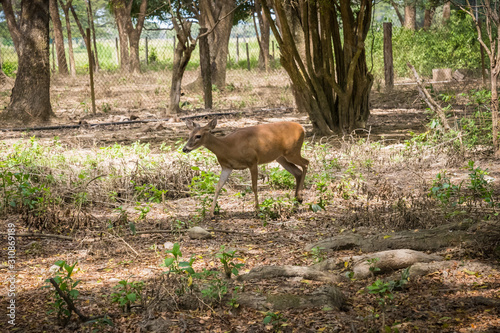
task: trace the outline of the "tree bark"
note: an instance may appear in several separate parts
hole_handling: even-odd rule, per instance
[[[87,0],[87,4],[88,8],[89,18],[92,34],[92,38],[94,47],[95,61],[95,71],[98,71],[100,67],[99,62],[98,51],[96,41],[96,35],[95,30],[93,13],[92,9],[91,2],[90,0]]]
[[[231,30],[233,25],[233,11],[235,4],[235,0],[200,0],[200,26],[207,28],[212,33],[208,35],[210,50],[210,56],[212,67],[212,83],[216,85],[219,89],[224,89],[226,85],[226,70],[228,54],[228,48]],[[196,81],[202,82],[201,77]]]
[[[1,0],[6,18],[11,24],[8,28],[12,28],[11,35],[17,41],[16,49],[18,57],[18,70],[9,105],[2,115],[4,119],[20,120],[25,123],[36,121],[48,121],[53,114],[50,102],[50,80],[49,27],[49,0],[22,0],[20,19],[18,23],[13,15],[11,0]]]
[[[405,5],[405,8],[404,27],[411,30],[415,30],[416,28],[416,6],[414,2],[410,2]]]
[[[172,73],[170,96],[170,106],[168,110],[168,114],[176,115],[180,110],[179,102],[180,102],[182,78],[192,53],[196,46],[196,41],[191,38],[191,21],[182,20],[180,23],[174,18],[172,22],[176,31],[178,42],[175,49]]]
[[[392,36],[392,23],[388,22],[383,22],[384,42],[384,63],[385,85],[386,89],[391,90],[394,86],[394,72],[393,59]]]
[[[76,72],[74,55],[73,48],[72,39],[71,28],[69,12],[69,9],[72,3],[72,0],[67,0],[66,4],[64,4],[62,0],[60,0],[60,4],[63,11],[65,15],[65,19],[67,32],[68,46],[68,51],[70,62],[70,69],[71,75],[72,77],[76,77]]]
[[[57,56],[58,66],[58,70],[59,74],[64,75],[69,75],[67,64],[65,51],[63,31],[62,28],[62,24],[60,19],[58,5],[57,0],[50,0],[50,14],[54,29],[54,38]]]
[[[259,24],[260,38],[259,37],[259,33],[256,27],[256,35],[258,39],[259,45],[259,58],[258,65],[260,70],[264,70],[269,71],[269,63],[270,55],[269,51],[270,31],[270,26],[266,16],[263,14],[262,9],[259,2],[255,2],[255,12],[257,16]],[[254,18],[254,25],[255,23],[255,16]]]
[[[136,20],[135,28],[131,17],[132,5],[132,1],[126,3],[125,0],[113,0],[112,3],[115,15],[115,19],[119,33],[121,69],[130,72],[140,72],[139,45],[140,39],[146,15],[147,5],[147,0],[142,0],[140,5],[138,17]]]
[[[426,8],[424,12],[424,23],[423,28],[424,30],[428,30],[431,26],[435,11],[435,8]]]
[[[450,18],[451,14],[451,3],[452,2],[448,1],[443,6],[442,23],[445,24],[447,23]]]

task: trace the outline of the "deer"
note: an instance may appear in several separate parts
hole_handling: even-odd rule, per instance
[[[233,170],[239,170],[250,169],[252,188],[255,198],[255,211],[259,211],[259,205],[257,189],[258,165],[265,164],[275,161],[294,176],[296,181],[295,196],[298,202],[302,202],[302,191],[309,161],[301,156],[301,149],[304,141],[305,131],[301,124],[293,122],[278,122],[241,128],[223,137],[216,137],[211,132],[217,126],[217,118],[213,118],[206,126],[201,126],[190,120],[186,120],[186,125],[190,132],[187,142],[182,150],[185,154],[203,146],[215,154],[222,169],[220,177],[215,189],[215,193],[209,216],[214,217],[218,196]]]

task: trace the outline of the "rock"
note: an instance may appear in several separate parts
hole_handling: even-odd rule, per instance
[[[452,77],[454,77],[452,78],[458,81],[463,81],[465,77],[465,75],[458,70],[457,70],[453,73]]]
[[[433,81],[447,81],[452,79],[452,71],[450,68],[446,68],[444,69],[434,69],[432,70],[433,76]]]
[[[212,235],[206,230],[200,227],[194,227],[187,230],[187,232],[188,236],[192,239],[208,239],[212,238]]]

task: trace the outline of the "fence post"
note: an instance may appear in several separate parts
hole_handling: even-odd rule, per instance
[[[146,35],[145,44],[145,51],[146,61],[146,65],[149,65],[148,49],[148,38]]]
[[[212,109],[212,80],[211,75],[210,52],[210,47],[208,41],[208,36],[204,35],[209,30],[206,28],[200,28],[199,34],[202,36],[199,41],[199,48],[201,73],[203,82],[204,100],[205,109]]]
[[[236,61],[238,64],[239,60],[239,35],[237,35],[236,40]]]
[[[250,64],[249,49],[249,45],[247,41],[246,44],[246,48],[247,64],[247,68],[250,72]]]
[[[394,76],[392,44],[392,22],[383,22],[384,40],[384,61],[385,83],[385,87],[390,90],[394,88]]]
[[[120,61],[119,46],[118,39],[116,36],[115,40],[116,44],[116,49],[117,61],[117,65],[120,66]]]
[[[90,28],[87,28],[86,32],[87,36],[86,35],[87,41],[87,48],[89,63],[90,84],[91,92],[92,108],[94,116],[96,114],[95,97],[94,87],[93,72],[93,63],[92,58],[93,60],[91,49],[91,43]]]
[[[176,43],[176,37],[174,34],[173,41],[173,49],[175,55]]]

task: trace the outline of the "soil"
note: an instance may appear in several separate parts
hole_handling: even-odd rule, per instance
[[[324,210],[314,214],[306,204],[265,223],[253,212],[253,195],[237,196],[248,184],[229,183],[219,198],[221,213],[214,219],[195,219],[200,204],[195,197],[187,196],[167,200],[161,204],[154,204],[146,219],[136,223],[137,230],[170,230],[176,222],[180,227],[180,232],[131,235],[126,231],[120,236],[108,237],[107,222],[116,219],[116,212],[111,208],[94,204],[85,213],[90,222],[76,233],[74,242],[51,238],[16,237],[16,327],[8,325],[5,313],[8,297],[1,298],[0,332],[88,332],[91,325],[80,326],[75,315],[67,326],[61,326],[54,313],[49,314],[49,289],[41,289],[51,275],[49,269],[57,260],[78,261],[76,278],[81,280],[77,308],[87,316],[110,315],[115,327],[101,327],[102,332],[273,332],[272,325],[262,323],[266,313],[249,307],[232,308],[225,302],[220,305],[183,307],[180,303],[170,309],[152,308],[133,308],[130,315],[122,313],[119,307],[110,303],[110,295],[119,281],[125,279],[145,282],[150,293],[170,285],[160,264],[167,255],[162,248],[165,243],[180,243],[183,257],[196,256],[195,271],[221,269],[215,255],[223,245],[236,250],[243,264],[240,275],[255,267],[267,265],[287,265],[310,266],[320,259],[304,249],[310,244],[348,231],[363,235],[435,227],[455,219],[441,213],[426,195],[437,173],[445,168],[454,180],[467,179],[466,160],[473,159],[495,179],[495,196],[499,194],[500,164],[488,151],[477,151],[455,158],[444,151],[432,151],[425,161],[413,165],[411,158],[405,168],[389,164],[373,172],[367,171],[363,200],[335,196]],[[496,243],[444,247],[432,252],[463,263],[480,262],[491,268],[487,274],[451,267],[433,272],[410,281],[404,290],[394,292],[394,297],[383,310],[376,297],[364,289],[378,278],[347,281],[335,284],[345,295],[348,304],[341,310],[325,307],[279,310],[285,325],[275,329],[285,332],[385,332],[384,324],[400,332],[500,332],[500,308],[496,302],[482,302],[477,299],[500,300],[500,276]],[[413,133],[425,133],[429,119],[415,89],[409,87],[387,92],[373,92],[371,103],[372,109],[367,128],[341,137],[315,138],[307,115],[285,105],[273,105],[267,110],[252,108],[235,109],[221,108],[212,112],[234,112],[219,118],[218,134],[229,133],[236,128],[280,120],[297,121],[305,126],[308,142],[329,142],[336,151],[348,151],[359,140],[382,143],[387,150],[400,149]],[[79,150],[136,142],[149,143],[152,149],[187,138],[188,131],[183,122],[174,117],[169,120],[123,125],[24,132],[0,132],[0,140],[7,145],[34,135],[42,142],[58,136],[61,143]],[[137,107],[133,109],[113,109],[93,115],[61,108],[55,110],[58,117],[52,124],[103,123],[131,119],[146,120],[165,119],[164,110]],[[311,293],[327,283],[295,278],[276,278],[244,282],[244,292],[258,294]],[[183,231],[194,224],[207,229],[227,230],[234,233],[214,232],[211,239],[200,240],[190,239]],[[293,190],[274,188],[259,180],[259,199],[291,195]],[[0,218],[3,226],[14,223],[18,234],[28,231],[23,215],[11,215]],[[360,250],[326,251],[324,259],[358,255]],[[316,192],[310,184],[305,190],[305,203],[314,203]],[[3,286],[7,287],[8,269],[3,258],[0,275]],[[457,103],[452,111],[458,116],[468,107]],[[470,218],[479,224],[484,216],[475,211]],[[190,110],[180,116],[204,115],[203,111]],[[491,213],[489,222],[499,224],[499,218]],[[6,253],[7,244],[2,237],[2,252]],[[398,210],[402,200],[409,204]],[[265,94],[273,95],[277,92],[263,90]],[[449,86],[440,89],[457,89]]]

